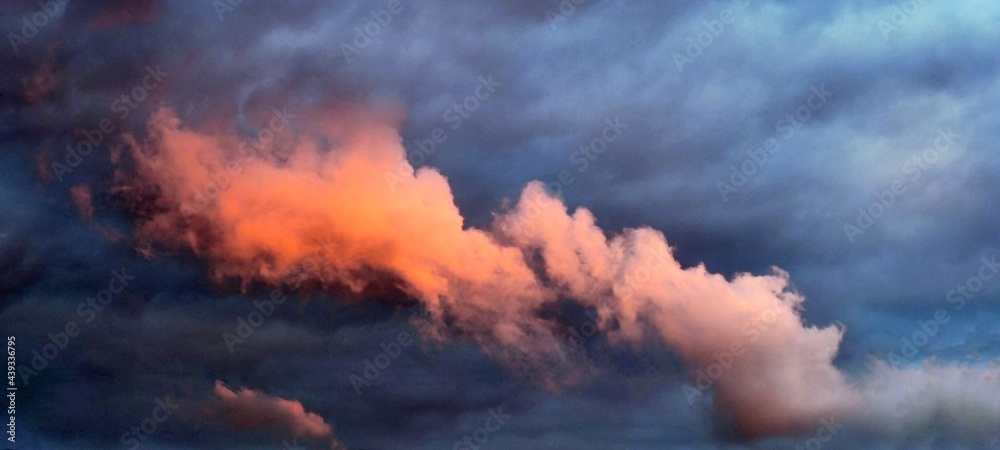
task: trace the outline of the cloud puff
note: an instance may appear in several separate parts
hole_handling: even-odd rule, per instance
[[[94,209],[92,194],[89,186],[81,184],[71,187],[70,194],[77,212],[81,219],[88,223],[93,221]]]
[[[234,134],[218,129],[191,129],[165,109],[152,116],[146,141],[132,141],[136,175],[121,185],[140,214],[137,235],[149,247],[188,248],[212,263],[213,276],[282,284],[294,272],[330,286],[345,285],[358,292],[375,283],[390,283],[422,303],[438,325],[432,337],[470,337],[509,367],[537,372],[551,388],[574,383],[579,357],[566,352],[559,322],[550,313],[559,301],[569,300],[597,312],[600,328],[611,342],[639,348],[650,339],[660,340],[680,356],[700,390],[714,389],[716,410],[747,436],[790,434],[813,428],[822,419],[884,414],[885,405],[908,399],[899,423],[921,423],[928,412],[967,403],[937,377],[953,378],[952,369],[895,373],[887,388],[855,388],[833,363],[844,329],[806,325],[800,315],[805,298],[790,289],[788,274],[776,268],[768,275],[738,274],[731,279],[707,271],[703,265],[685,268],[676,260],[663,234],[650,228],[627,229],[619,234],[605,234],[590,211],[580,208],[571,213],[538,182],[529,183],[514,206],[496,214],[490,229],[466,228],[446,179],[433,168],[414,169],[407,163],[397,130],[399,115],[342,105],[331,110],[303,112],[283,126],[294,129],[281,136],[272,117],[273,138],[247,146]],[[944,419],[939,425],[965,430],[970,425]],[[322,263],[305,266],[301,263],[321,253]],[[993,393],[1000,392],[994,384],[979,384]]]
[[[333,429],[319,415],[305,411],[303,405],[298,401],[269,396],[259,391],[243,388],[235,392],[227,388],[222,381],[216,380],[214,391],[215,398],[209,401],[205,407],[207,413],[226,425],[243,430],[270,429],[286,430],[295,436],[317,439],[333,439]]]
[[[858,398],[832,363],[843,330],[804,326],[797,312],[804,298],[788,290],[787,273],[759,276],[742,274],[729,281],[698,266],[685,269],[675,260],[663,235],[649,228],[631,229],[607,239],[590,212],[581,208],[570,216],[562,202],[546,193],[539,183],[529,184],[512,210],[497,214],[491,231],[465,227],[446,179],[434,169],[413,170],[406,161],[396,128],[398,117],[345,107],[338,110],[299,114],[294,130],[248,158],[237,136],[216,130],[193,130],[165,109],[151,119],[149,139],[133,143],[137,176],[122,186],[138,209],[156,212],[140,216],[137,235],[148,244],[190,249],[212,262],[213,275],[279,283],[311,255],[323,253],[323,263],[306,269],[307,275],[329,285],[347,285],[358,291],[373,283],[389,281],[422,303],[436,321],[438,336],[469,336],[510,367],[536,371],[551,386],[573,382],[573,362],[565,351],[558,324],[543,313],[564,298],[598,311],[601,327],[613,341],[639,345],[648,338],[660,339],[681,355],[694,373],[728,357],[725,376],[715,375],[719,407],[731,413],[738,428],[749,434],[786,433],[801,429],[827,415],[839,415],[856,406]]]

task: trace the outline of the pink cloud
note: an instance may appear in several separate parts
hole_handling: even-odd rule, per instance
[[[261,392],[244,388],[234,392],[226,387],[222,382],[217,380],[214,389],[215,398],[206,405],[207,412],[221,422],[235,428],[246,430],[259,429],[274,429],[285,430],[297,437],[304,437],[316,439],[333,439],[332,427],[320,416],[314,413],[307,412],[299,401],[269,396]]]
[[[137,237],[145,248],[189,249],[210,262],[214,278],[236,277],[278,284],[296,270],[326,287],[345,286],[358,292],[377,283],[390,283],[420,302],[436,322],[428,338],[470,338],[513,370],[529,370],[553,389],[580,381],[586,356],[566,352],[564,328],[543,313],[560,299],[569,299],[598,312],[600,330],[615,344],[638,347],[651,338],[665,342],[683,359],[693,380],[711,372],[714,403],[747,436],[810,432],[822,418],[860,417],[866,407],[862,393],[832,364],[845,329],[834,326],[818,327],[805,324],[800,314],[805,299],[789,287],[789,275],[777,268],[765,275],[738,274],[730,280],[701,266],[681,267],[662,232],[646,227],[609,233],[598,227],[592,213],[583,207],[571,212],[536,181],[527,185],[515,205],[495,214],[493,224],[485,229],[466,227],[446,178],[435,169],[410,167],[398,131],[400,115],[346,107],[328,111],[301,113],[289,125],[295,132],[274,131],[274,138],[248,158],[238,135],[218,128],[196,130],[182,123],[170,110],[161,110],[150,120],[148,141],[131,143],[138,173],[122,181],[122,191],[146,212],[137,222]],[[305,259],[322,254],[323,265],[299,266]],[[241,397],[219,386],[219,397]],[[727,361],[724,370],[715,370],[721,359]]]
[[[92,195],[89,186],[82,184],[71,187],[70,192],[73,202],[79,216],[88,223],[93,221],[94,209]]]

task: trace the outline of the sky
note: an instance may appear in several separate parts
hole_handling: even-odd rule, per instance
[[[1000,237],[997,233],[1000,121],[1000,4],[983,0],[673,1],[578,0],[156,1],[4,0],[0,90],[0,326],[9,344],[4,448],[27,449],[639,449],[1000,448]]]

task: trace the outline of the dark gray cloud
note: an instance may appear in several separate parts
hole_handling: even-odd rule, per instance
[[[79,448],[107,448],[153,409],[156,399],[171,395],[184,407],[143,445],[149,448],[276,447],[289,436],[237,433],[198,419],[198,403],[209,397],[215,380],[298,401],[331,424],[338,439],[350,448],[449,448],[500,406],[513,417],[489,441],[496,448],[794,448],[810,436],[748,441],[718,423],[707,407],[690,408],[680,388],[685,379],[666,349],[646,349],[652,355],[617,354],[597,339],[587,349],[602,377],[557,394],[514,378],[471,343],[409,348],[359,396],[349,380],[399,331],[413,331],[401,320],[415,308],[391,289],[364,303],[329,293],[296,294],[231,354],[222,339],[268,290],[208,281],[204,264],[191,254],[161,251],[149,257],[137,251],[129,230],[134,216],[116,187],[114,163],[126,134],[143,135],[146,117],[159,105],[171,105],[183,121],[237,129],[249,137],[272,108],[299,108],[338,101],[402,105],[407,115],[401,136],[411,153],[439,127],[448,139],[414,163],[437,167],[446,175],[469,225],[482,225],[529,180],[555,181],[565,169],[575,180],[559,188],[568,205],[591,208],[606,231],[648,224],[664,232],[682,262],[729,275],[781,266],[807,299],[804,316],[810,323],[847,326],[838,364],[850,373],[863,372],[873,356],[882,359],[940,308],[954,317],[909,364],[933,358],[978,364],[997,360],[1000,281],[985,280],[960,311],[947,301],[950,291],[976,274],[982,260],[1000,251],[996,230],[998,95],[996,47],[1000,9],[980,2],[868,2],[663,2],[585,1],[570,11],[558,1],[401,2],[402,10],[366,44],[344,53],[383,3],[245,2],[220,11],[210,2],[147,2],[135,8],[72,1],[51,16],[37,3],[5,2],[0,26],[19,37],[39,12],[48,18],[33,36],[3,48],[0,94],[0,324],[17,338],[22,366],[71,319],[84,328],[21,393],[24,443]],[[76,307],[98,293],[123,266],[136,280],[86,327]],[[896,181],[907,187],[853,243],[844,228]],[[900,442],[850,428],[834,436],[842,445],[938,446],[933,429]],[[770,137],[780,146],[724,201],[718,187]],[[114,128],[62,180],[56,167],[104,120]],[[578,154],[615,118],[629,126],[582,170]],[[776,123],[799,109],[819,85],[834,94],[789,134]],[[501,84],[466,117],[448,111],[474,91],[483,76]],[[85,184],[94,192],[95,219],[89,223],[77,216],[69,190]],[[949,128],[958,136],[934,162],[921,155]],[[730,8],[733,16],[706,46],[696,42]],[[142,88],[147,73],[158,68],[168,74],[155,88]],[[120,96],[143,93],[124,109]],[[676,54],[691,58],[679,71]]]

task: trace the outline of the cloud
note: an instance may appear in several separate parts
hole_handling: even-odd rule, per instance
[[[242,430],[270,430],[277,429],[289,432],[296,437],[304,437],[314,439],[333,439],[333,432],[331,426],[325,422],[323,418],[316,414],[307,412],[299,401],[269,396],[259,391],[243,388],[235,392],[226,387],[222,381],[216,380],[214,391],[215,397],[204,405],[205,412],[224,424]]]
[[[49,58],[44,61],[30,78],[26,78],[22,80],[22,85],[24,92],[24,96],[27,102],[34,104],[42,101],[56,90],[62,76],[58,70],[54,65],[51,55],[54,49],[50,47],[49,54]]]
[[[136,176],[121,182],[136,210],[153,212],[138,215],[137,236],[151,248],[189,249],[209,261],[216,281],[231,277],[280,285],[291,272],[305,270],[306,275],[330,287],[345,285],[359,292],[376,283],[390,283],[420,302],[437,322],[436,338],[470,337],[511,369],[536,371],[551,388],[573,383],[579,361],[566,352],[559,322],[545,314],[565,299],[598,312],[599,326],[611,342],[639,348],[651,338],[664,342],[684,360],[692,379],[714,389],[716,411],[749,437],[805,431],[826,417],[856,416],[864,410],[862,395],[833,364],[843,332],[842,328],[807,326],[800,315],[804,298],[789,288],[788,274],[776,268],[768,275],[739,274],[729,280],[700,266],[684,268],[676,261],[663,234],[650,228],[629,229],[609,236],[597,226],[595,216],[581,207],[571,214],[538,183],[529,183],[512,209],[498,212],[490,229],[465,227],[446,179],[435,169],[409,167],[397,132],[398,114],[342,105],[334,109],[296,113],[291,132],[248,155],[235,134],[218,129],[195,129],[180,122],[170,110],[161,110],[150,120],[148,140],[132,142]],[[299,264],[314,254],[323,254],[323,263],[304,268]]]
[[[866,411],[860,422],[861,428],[871,434],[887,435],[898,441],[909,441],[937,437],[946,437],[970,446],[981,447],[1000,439],[1000,367],[994,362],[987,366],[966,364],[946,366],[930,361],[921,366],[895,369],[883,362],[876,362],[871,373],[864,380],[862,391],[865,397]]]
[[[161,97],[144,102],[72,176],[92,189],[101,224],[127,230],[117,197],[104,192],[112,172],[104,155],[122,132],[133,131],[143,143],[146,115],[162,98],[176,107],[183,128],[197,124],[195,135],[233,141],[225,150],[234,152],[243,138],[216,126],[236,116],[242,134],[256,122],[251,112],[287,102],[293,108],[334,98],[394,97],[406,103],[409,120],[399,128],[408,144],[429,137],[449,104],[464,97],[479,74],[495,74],[504,87],[425,161],[446,178],[464,230],[479,229],[498,244],[529,256],[525,265],[550,299],[528,308],[488,304],[476,315],[457,299],[440,300],[443,337],[477,340],[499,360],[541,371],[550,382],[571,382],[585,371],[583,357],[612,359],[590,352],[563,354],[564,330],[580,324],[554,304],[602,308],[597,349],[648,356],[651,344],[670,341],[695,387],[712,384],[703,398],[723,413],[742,398],[737,381],[782,377],[781,367],[747,368],[752,357],[783,364],[771,336],[797,337],[788,317],[800,317],[803,330],[822,330],[822,344],[836,341],[836,363],[862,397],[871,395],[864,372],[868,354],[883,355],[898,347],[898,339],[978,263],[980,253],[998,246],[992,200],[1000,179],[993,148],[997,128],[996,6],[975,3],[922,5],[884,40],[879,21],[897,24],[893,4],[755,2],[680,76],[671,58],[729,3],[591,1],[553,26],[545,17],[559,2],[477,0],[463,5],[429,0],[408,6],[363,53],[346,65],[335,45],[349,41],[370,16],[362,1],[333,4],[298,2],[277,8],[249,1],[220,19],[211,2],[182,8],[170,3],[115,7],[74,3],[12,56],[4,75],[0,205],[13,212],[0,217],[0,289],[5,309],[45,292],[82,298],[121,260],[146,273],[143,298],[128,308],[136,317],[122,343],[146,328],[150,307],[177,308],[207,330],[177,339],[216,339],[228,324],[205,318],[217,288],[205,286],[197,271],[206,266],[224,285],[231,276],[280,281],[281,268],[264,278],[251,269],[271,262],[208,254],[226,234],[213,205],[182,226],[166,223],[157,249],[198,247],[205,266],[183,257],[144,259],[127,245],[110,246],[89,226],[79,226],[68,189],[35,179],[81,139],[75,129],[94,130],[104,117],[118,118],[110,104],[141,82],[146,64],[161,64],[172,73]],[[807,297],[790,316],[779,306],[748,315],[760,335],[751,352],[713,380],[721,342],[688,343],[715,322],[701,316],[679,324],[655,310],[674,303],[632,296],[577,295],[608,288],[597,262],[638,240],[636,231],[604,232],[647,224],[667,234],[669,247],[646,235],[641,242],[669,250],[685,272],[703,265],[732,285],[744,270],[780,279]],[[557,232],[499,227],[518,212],[495,210],[503,197],[517,198],[528,179],[553,180],[604,119],[619,114],[634,127],[550,206],[587,205],[607,238],[605,246],[586,235],[561,244]],[[899,175],[900,163],[922,149],[938,127],[953,124],[963,137],[957,158],[928,171],[859,246],[846,247],[841,225]],[[827,82],[836,94],[832,102],[779,150],[732,202],[718,203],[715,184],[799,102],[811,82]],[[990,334],[999,285],[994,283],[923,351],[952,361],[964,358],[971,321]],[[364,289],[383,284],[398,286],[419,299],[413,270],[354,268],[346,257],[312,281]],[[327,311],[288,318],[287,329],[333,329],[352,319],[359,335],[388,308],[380,301],[346,307],[335,294]],[[135,371],[128,358],[103,349],[122,346],[80,340],[65,368],[87,374],[111,358],[126,362],[105,370],[118,380]],[[374,393],[346,409],[339,398],[320,413],[337,424],[352,416],[357,429],[433,414],[370,414]],[[228,366],[248,377],[278,340],[261,329]],[[82,413],[77,420],[48,420],[50,436],[95,436],[116,428]],[[94,391],[94,398],[113,398],[117,386],[75,376],[47,378],[48,392]],[[25,314],[21,335],[44,343],[49,306],[40,300],[35,315]],[[875,412],[890,409],[862,399],[857,416],[880,425],[926,423]],[[654,443],[709,439],[655,423],[641,431]],[[328,359],[302,351],[299,334],[282,340],[279,353],[312,361],[322,374]],[[826,346],[790,340],[788,360],[826,359]],[[40,7],[28,2],[5,10],[10,30],[17,33]],[[26,395],[26,410],[42,421],[60,402],[53,396]],[[417,440],[426,427],[415,425],[410,435],[388,426],[380,448]],[[551,418],[569,425],[563,434],[581,440],[578,406]],[[574,230],[586,221],[560,210],[551,213],[555,230]],[[275,375],[268,384],[252,382],[267,393],[293,389],[298,381]],[[613,262],[608,270],[663,280],[634,263]],[[195,165],[181,164],[197,181],[226,181],[215,166],[205,175]],[[139,203],[163,210],[133,212],[142,221],[176,211],[172,204]],[[270,216],[260,221],[282,237],[301,235]],[[214,313],[226,320],[244,313],[235,297]],[[402,382],[389,383],[386,405],[414,390]],[[528,339],[503,338],[492,327],[518,330],[530,322]],[[498,387],[471,376],[455,384],[483,392]],[[615,426],[620,442],[633,442],[639,425]],[[351,355],[329,363],[350,370],[368,355]],[[279,154],[265,165],[299,175]],[[977,344],[986,357],[995,357],[998,340]],[[521,198],[545,201],[544,191],[528,189]],[[773,409],[784,409],[798,394],[788,393]],[[625,293],[629,283],[614,277],[611,287]],[[462,408],[432,394],[441,409]],[[158,354],[147,359],[152,366],[173,360]],[[743,317],[719,331],[731,336]],[[191,346],[182,357],[206,351],[203,346]],[[552,281],[547,273],[571,273],[583,272]],[[123,412],[120,404],[108,401],[104,410]],[[103,15],[114,28],[94,27]],[[483,328],[484,316],[502,319]],[[402,230],[407,241],[424,236]],[[802,393],[806,378],[790,385]],[[838,321],[845,327],[810,327]],[[897,435],[921,429],[907,424]],[[373,446],[362,431],[355,440]],[[768,271],[775,264],[793,275]],[[948,433],[929,425],[926,434]],[[596,419],[586,432],[600,433]],[[277,139],[298,140],[287,131]],[[144,383],[135,392],[156,390]]]
[[[75,207],[81,219],[88,223],[93,221],[94,209],[92,194],[89,186],[85,185],[76,185],[71,187],[70,192]]]
[[[513,213],[502,218],[499,229],[511,236],[520,248],[539,252],[551,284],[561,287],[561,293],[597,310],[613,339],[638,342],[650,335],[661,339],[685,360],[693,377],[699,371],[707,374],[718,393],[717,406],[732,413],[736,424],[745,434],[756,435],[792,432],[810,427],[825,415],[840,416],[857,406],[859,398],[847,385],[844,377],[832,364],[843,331],[835,327],[818,328],[805,326],[798,314],[804,298],[788,289],[788,274],[776,269],[772,275],[756,276],[741,273],[731,280],[706,271],[701,265],[684,269],[675,259],[662,233],[648,228],[635,229],[607,239],[588,210],[580,208],[570,217],[560,201],[547,195],[539,184],[528,185]]]

